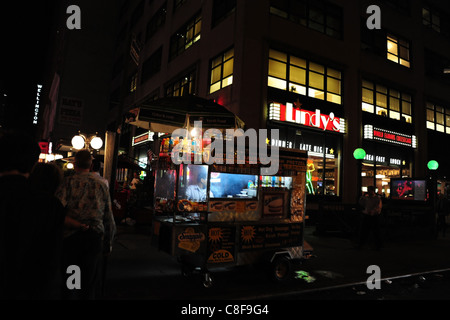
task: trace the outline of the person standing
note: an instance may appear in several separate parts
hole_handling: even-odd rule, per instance
[[[92,167],[91,170],[94,175],[95,176],[103,182],[105,183],[108,188],[109,188],[109,183],[107,179],[103,177],[100,173],[101,167],[102,162],[100,160],[96,159],[94,159],[92,163]]]
[[[57,191],[56,195],[67,210],[67,216],[87,226],[82,228],[65,228],[63,246],[63,268],[73,265],[80,267],[81,277],[81,289],[64,289],[64,297],[68,299],[96,299],[101,283],[101,265],[103,256],[111,253],[113,239],[116,231],[116,227],[112,212],[110,195],[106,185],[89,172],[93,161],[89,150],[79,150],[75,156],[75,175],[66,177]]]
[[[0,300],[15,299],[25,300],[36,299],[60,299],[59,289],[60,285],[59,278],[54,276],[60,273],[61,247],[63,235],[64,209],[60,202],[49,192],[40,187],[36,187],[30,180],[30,173],[37,162],[40,152],[39,144],[27,135],[15,133],[6,133],[0,136],[0,149],[9,151],[0,157]]]
[[[362,213],[362,218],[360,231],[360,235],[358,244],[358,248],[362,247],[365,243],[372,232],[373,235],[376,249],[379,250],[381,247],[380,217],[381,215],[382,203],[381,199],[375,192],[374,186],[369,186],[367,195],[363,196],[359,199],[359,205],[363,208]]]

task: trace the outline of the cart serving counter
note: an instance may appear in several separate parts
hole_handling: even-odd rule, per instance
[[[271,272],[275,279],[281,280],[288,277],[292,268],[291,264],[294,259],[303,259],[307,254],[303,240],[305,197],[306,151],[279,148],[279,161],[278,172],[271,176],[261,175],[262,164],[258,161],[250,161],[259,158],[245,153],[245,163],[237,164],[238,161],[224,161],[220,164],[207,161],[195,154],[192,155],[194,162],[177,164],[172,161],[170,150],[181,141],[174,141],[170,137],[162,141],[160,154],[155,173],[155,212],[152,231],[152,244],[170,255],[178,257],[184,274],[199,270],[204,276],[204,284],[207,288],[212,283],[209,268],[216,266],[227,266],[251,264],[264,260],[272,265]],[[201,155],[208,149],[203,148]]]

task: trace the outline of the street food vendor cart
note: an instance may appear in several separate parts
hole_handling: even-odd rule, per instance
[[[213,157],[212,139],[205,139],[201,131],[199,140],[194,138],[191,129],[194,121],[201,121],[202,129],[213,128],[223,131],[227,129],[244,129],[244,122],[224,107],[211,101],[194,96],[165,98],[140,106],[131,124],[157,132],[171,133],[178,128],[185,128],[188,133],[183,137],[161,136],[159,155],[155,166],[154,213],[152,224],[152,244],[170,255],[178,257],[184,274],[200,269],[206,288],[212,284],[209,269],[215,266],[232,266],[252,264],[264,260],[271,263],[273,276],[278,280],[287,279],[294,260],[303,258],[312,251],[310,247],[306,251],[303,239],[305,199],[306,152],[298,150],[277,148],[279,152],[278,172],[274,175],[262,175],[261,167],[267,166],[249,146],[244,152],[231,154],[232,161],[208,161],[205,153]],[[183,150],[193,147],[193,152],[189,154],[191,162],[175,163],[172,157],[178,145]],[[220,152],[214,151],[214,158],[220,158]],[[244,161],[236,161],[244,153]]]
[[[304,227],[306,152],[292,149],[279,149],[279,168],[277,174],[272,176],[264,176],[260,174],[261,164],[250,164],[247,156],[245,164],[206,164],[202,161],[190,164],[174,164],[168,151],[162,147],[155,175],[155,214],[153,222],[152,244],[169,254],[178,257],[184,274],[188,274],[194,270],[198,270],[202,273],[204,286],[209,287],[212,282],[210,267],[254,264],[263,260],[270,263],[272,276],[278,280],[284,280],[289,276],[294,259],[303,259],[307,253],[304,249],[303,232]],[[163,139],[162,146],[168,143]]]

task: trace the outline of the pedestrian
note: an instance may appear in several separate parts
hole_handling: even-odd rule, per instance
[[[382,205],[382,202],[379,196],[375,192],[375,188],[372,186],[368,186],[368,193],[359,199],[359,204],[362,208],[362,217],[360,231],[359,240],[357,248],[361,248],[366,242],[368,238],[371,234],[373,235],[376,249],[379,250],[381,249],[381,242],[380,221]]]
[[[0,138],[0,150],[6,151],[0,158],[0,299],[59,299],[59,280],[58,276],[60,264],[64,213],[62,205],[54,196],[40,188],[35,188],[30,182],[30,174],[33,167],[38,161],[40,150],[38,143],[27,135],[16,133],[5,133]]]
[[[111,207],[110,195],[106,185],[90,173],[92,162],[92,156],[88,150],[79,150],[75,156],[74,170],[75,174],[65,178],[56,194],[67,210],[67,216],[89,227],[86,228],[65,228],[63,246],[63,268],[73,265],[78,266],[81,273],[81,289],[64,288],[64,299],[96,299],[100,290],[102,275],[101,275],[103,256],[109,255],[112,249],[112,244],[116,229]]]
[[[445,197],[443,193],[439,193],[438,199],[436,203],[437,223],[437,232],[442,231],[442,236],[445,237],[447,225],[446,224],[446,218],[449,212],[449,208],[448,201]]]
[[[59,200],[55,195],[55,192],[62,182],[63,178],[63,171],[56,165],[52,163],[45,163],[41,162],[34,165],[29,177],[29,182],[32,189],[35,192],[43,193],[54,201],[55,205],[55,209],[59,212],[58,216],[68,220],[65,209]],[[63,228],[60,227],[56,239],[54,239],[55,245],[55,260],[54,262],[57,266],[57,271],[53,271],[49,276],[53,276],[53,283],[55,294],[58,298],[61,298],[61,290],[62,280],[60,276],[62,269],[61,263],[62,255]],[[65,221],[65,225],[69,222]]]

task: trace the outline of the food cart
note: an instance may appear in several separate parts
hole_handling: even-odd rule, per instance
[[[279,148],[279,161],[278,172],[272,176],[261,175],[262,163],[253,161],[258,156],[249,154],[248,147],[245,152],[245,163],[237,164],[236,160],[220,163],[211,163],[193,152],[191,163],[173,163],[170,152],[179,141],[171,141],[171,136],[162,139],[159,157],[155,170],[154,214],[152,232],[152,244],[170,255],[178,257],[183,274],[187,275],[196,270],[202,273],[204,287],[212,286],[212,278],[209,270],[213,267],[247,265],[266,260],[271,266],[271,275],[278,280],[283,280],[289,277],[293,260],[306,258],[310,251],[305,249],[303,240],[305,199],[306,151]],[[209,150],[203,143],[201,155]]]

